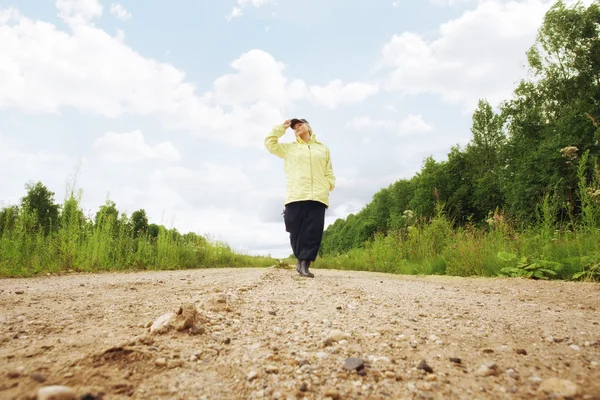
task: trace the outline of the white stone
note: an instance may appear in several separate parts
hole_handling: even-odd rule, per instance
[[[38,400],[73,400],[78,399],[74,390],[68,387],[64,386],[56,386],[49,386],[43,387],[38,390],[37,397]]]
[[[547,394],[558,394],[563,397],[575,397],[578,393],[578,386],[571,381],[557,378],[550,378],[543,381],[540,385],[539,390]]]
[[[156,319],[150,328],[150,332],[158,334],[166,333],[170,328],[170,324],[175,315],[173,312],[169,312],[160,316],[160,317]]]

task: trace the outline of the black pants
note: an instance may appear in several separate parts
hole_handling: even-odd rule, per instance
[[[325,204],[317,201],[299,201],[286,204],[284,212],[284,219],[286,230],[290,235],[290,241],[293,253],[299,260],[303,259],[311,261],[315,261],[320,247],[324,228]]]

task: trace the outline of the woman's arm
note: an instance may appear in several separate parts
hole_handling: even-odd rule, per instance
[[[289,149],[290,143],[279,143],[278,139],[285,134],[285,130],[289,127],[289,121],[285,121],[283,124],[275,126],[267,137],[265,138],[264,143],[267,150],[271,153],[281,158],[285,158],[286,154]]]
[[[333,172],[332,168],[331,157],[329,148],[327,148],[327,154],[325,172],[325,176],[328,182],[329,182],[330,190],[331,192],[335,187],[336,179]]]

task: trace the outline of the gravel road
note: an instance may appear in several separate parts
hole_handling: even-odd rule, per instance
[[[263,269],[209,269],[131,273],[79,274],[0,280],[0,399],[49,399],[48,391],[59,390],[64,399],[499,399],[542,399],[549,398],[600,399],[600,284],[512,279],[398,276],[363,272],[315,270],[315,279],[300,278],[294,269],[271,268]]]

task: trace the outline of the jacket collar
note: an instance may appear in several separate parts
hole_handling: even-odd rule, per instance
[[[299,137],[296,138],[296,141],[301,144],[312,144],[317,143],[317,141],[315,133],[313,132],[309,140],[309,142],[305,142]]]

